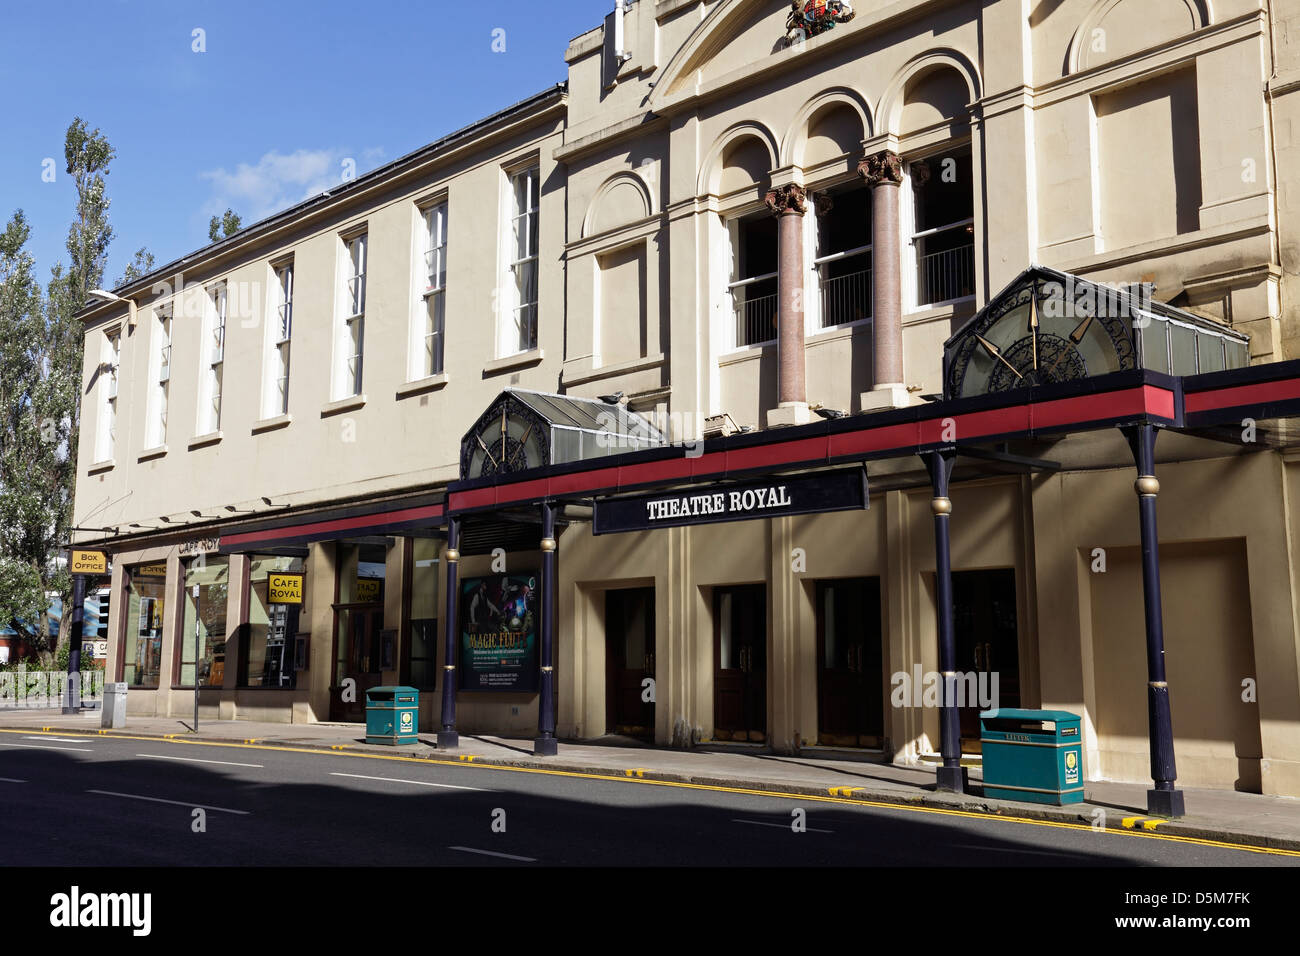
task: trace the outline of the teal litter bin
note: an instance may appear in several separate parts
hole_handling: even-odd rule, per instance
[[[1058,805],[1083,802],[1084,793],[1081,775],[1082,753],[1079,715],[1061,711],[1001,709],[980,713],[984,795],[988,797]]]
[[[412,745],[418,743],[417,731],[418,719],[419,691],[415,688],[402,686],[373,687],[366,692],[366,740],[367,744],[400,745]]]

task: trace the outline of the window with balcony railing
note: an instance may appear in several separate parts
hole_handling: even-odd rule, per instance
[[[816,227],[817,231],[816,257],[813,266],[818,285],[818,327],[828,329],[870,319],[872,314],[873,279],[871,233],[871,194],[868,188],[856,187],[824,194],[818,202]]]
[[[727,288],[734,317],[735,343],[736,348],[772,342],[777,336],[778,291],[777,268],[777,221],[770,213],[762,212],[730,223],[734,267],[732,279]]]
[[[972,164],[969,146],[959,150],[937,154],[909,164],[909,174],[913,200],[913,227],[911,236],[914,276],[913,307],[919,308],[975,296],[975,268],[973,186]]]

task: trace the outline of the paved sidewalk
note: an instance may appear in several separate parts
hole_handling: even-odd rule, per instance
[[[331,723],[295,724],[242,721],[200,720],[199,735],[191,733],[192,718],[128,718],[125,729],[101,732],[110,735],[322,749],[422,759],[471,761],[479,765],[512,766],[812,796],[964,810],[999,815],[1096,825],[1100,809],[1106,827],[1155,830],[1163,834],[1300,852],[1300,799],[1218,790],[1186,789],[1187,816],[1177,821],[1154,820],[1144,815],[1147,785],[1107,782],[1086,782],[1085,803],[1059,807],[982,798],[979,767],[970,768],[973,796],[934,792],[934,769],[900,767],[848,753],[808,753],[795,757],[721,745],[685,750],[649,747],[623,738],[573,744],[561,742],[557,757],[534,757],[531,741],[462,734],[458,750],[438,750],[434,734],[421,733],[417,746],[393,747],[365,744],[364,725]],[[99,712],[66,717],[56,710],[24,711],[0,711],[0,730],[101,734]]]

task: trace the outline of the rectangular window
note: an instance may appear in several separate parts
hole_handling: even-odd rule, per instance
[[[969,297],[975,295],[974,221],[972,160],[969,147],[909,163],[909,178],[913,199],[913,227],[911,242],[914,251],[915,281],[914,306],[923,307]]]
[[[741,347],[775,341],[777,332],[778,279],[777,274],[777,219],[770,213],[765,211],[729,222],[732,248],[733,271],[728,288],[734,313],[735,345]]]
[[[107,461],[113,458],[115,446],[118,398],[118,373],[120,362],[121,334],[120,329],[115,329],[105,334],[102,353],[104,357],[100,372],[104,379],[104,395],[98,432],[95,462]]]
[[[185,574],[183,627],[179,639],[178,670],[177,679],[179,687],[194,687],[196,651],[198,663],[197,672],[200,687],[223,687],[227,632],[226,619],[230,580],[228,558],[223,556],[206,556],[186,563]]]
[[[238,687],[270,687],[290,689],[296,686],[295,650],[300,618],[301,605],[274,604],[269,601],[269,575],[274,572],[288,572],[301,573],[304,569],[303,558],[259,556],[252,558],[250,569],[250,603],[247,652],[240,657]]]
[[[426,210],[424,214],[425,228],[424,277],[423,306],[421,313],[421,337],[422,375],[426,377],[443,373],[447,245],[447,204],[443,203]]]
[[[224,359],[224,342],[227,312],[227,287],[223,284],[210,292],[210,310],[208,315],[204,357],[206,366],[205,373],[204,391],[200,399],[200,420],[198,428],[199,434],[209,434],[220,430],[222,395],[222,382]]]
[[[814,264],[819,286],[818,307],[820,328],[826,329],[869,319],[872,313],[872,285],[873,273],[871,236],[872,224],[872,199],[870,189],[858,187],[830,194],[816,214],[816,242]]]
[[[155,349],[154,366],[157,370],[157,375],[154,385],[153,407],[148,432],[148,444],[151,449],[162,446],[166,440],[170,376],[172,312],[169,308],[155,312]]]
[[[270,339],[270,352],[268,359],[270,372],[264,416],[268,418],[288,413],[290,358],[290,345],[292,325],[294,268],[292,262],[278,267],[275,271],[275,311]]]
[[[507,328],[507,347],[515,346],[504,354],[528,351],[537,348],[539,240],[538,224],[539,206],[539,167],[534,166],[511,176],[511,218],[508,235],[510,263],[509,268],[512,324]]]
[[[365,233],[345,240],[345,273],[342,339],[340,344],[344,361],[342,368],[342,397],[362,394],[363,383],[364,326],[367,272],[368,238]]]
[[[122,680],[132,687],[155,688],[159,686],[166,584],[165,565],[155,564],[129,568],[128,611],[122,673]]]

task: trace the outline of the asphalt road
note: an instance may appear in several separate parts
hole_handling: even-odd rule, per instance
[[[202,865],[639,866],[685,865],[760,866],[1297,866],[1296,858],[1132,835],[913,810],[850,806],[816,800],[534,772],[370,758],[353,755],[93,737],[0,734],[0,802],[23,811],[0,813],[0,866]],[[795,832],[799,810],[807,829]]]

